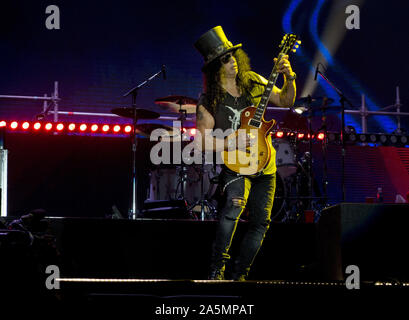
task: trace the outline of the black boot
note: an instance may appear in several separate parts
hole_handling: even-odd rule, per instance
[[[247,274],[243,274],[243,273],[241,274],[237,273],[233,273],[232,276],[232,280],[237,281],[246,281],[247,279]]]
[[[210,271],[208,278],[208,280],[225,280],[224,273],[224,267],[220,268],[212,268]]]
[[[250,268],[251,267],[243,267],[238,260],[234,264],[234,270],[232,274],[232,280],[237,281],[246,281],[247,279]]]

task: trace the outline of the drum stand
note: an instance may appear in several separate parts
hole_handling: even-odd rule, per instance
[[[328,199],[327,195],[328,179],[327,155],[327,151],[328,139],[327,134],[328,134],[326,121],[326,117],[327,99],[328,98],[324,97],[324,102],[322,108],[322,124],[321,129],[323,129],[324,133],[324,139],[322,144],[323,166],[323,178],[322,182],[323,186],[323,199],[325,202],[325,206],[327,205],[327,201]]]
[[[347,102],[353,109],[353,105],[348,98],[344,95],[342,91],[336,87],[334,83],[329,80],[317,67],[317,73],[330,85],[339,96],[340,100],[341,110],[341,144],[342,148],[341,153],[341,177],[342,197],[342,201],[345,202],[346,200],[346,195],[345,174],[345,158],[346,154],[345,135],[345,102]]]
[[[160,115],[154,112],[148,110],[138,109],[136,105],[136,99],[139,89],[158,76],[160,74],[165,72],[162,66],[162,69],[143,82],[137,86],[127,92],[122,96],[125,97],[131,95],[132,99],[131,105],[133,125],[133,128],[131,136],[132,144],[132,192],[131,207],[128,214],[128,218],[134,220],[140,216],[140,208],[138,208],[137,179],[137,169],[136,165],[137,157],[137,146],[138,144],[137,127],[136,127],[138,119],[154,119],[159,118]]]
[[[185,184],[187,180],[187,169],[185,165],[183,157],[181,157],[181,164],[179,170],[179,177],[177,185],[175,197],[179,200],[186,200],[184,192],[185,188]],[[180,150],[182,150],[183,142],[183,138],[184,122],[186,119],[186,110],[182,109],[183,102],[181,101],[178,103],[180,107],[179,110],[180,115],[179,119],[181,123],[180,133],[181,141],[180,139],[181,146]],[[177,197],[177,191],[180,184],[181,192],[179,197]]]
[[[312,210],[312,198],[313,194],[312,181],[312,125],[311,121],[312,117],[312,111],[311,106],[312,102],[312,98],[309,94],[308,97],[308,101],[307,105],[308,109],[308,115],[307,119],[309,136],[308,143],[309,141],[309,148],[308,169],[308,198],[309,196],[308,203],[308,210]]]
[[[201,189],[201,193],[200,200],[197,201],[188,208],[188,211],[190,211],[196,206],[200,205],[201,209],[200,220],[205,220],[206,213],[204,208],[207,207],[209,211],[212,216],[216,210],[212,204],[208,200],[204,199],[204,182],[203,178],[204,168],[204,159],[202,155],[202,162],[199,176],[200,176]],[[179,176],[179,180],[177,186],[181,186],[180,198],[179,196],[177,200],[186,200],[184,192],[185,188],[185,184],[187,180],[187,168],[182,157],[180,167]],[[181,144],[183,144],[183,137],[184,123],[186,119],[187,110],[182,109],[183,101],[178,101],[179,107],[180,105],[179,111],[180,115],[179,119],[181,122]]]
[[[209,208],[208,209],[207,216],[209,217],[214,216],[216,212],[216,208],[206,199],[204,199],[204,178],[203,180],[204,168],[205,158],[203,152],[202,156],[202,160],[199,177],[200,177],[200,184],[201,182],[200,191],[200,200],[197,201],[190,206],[188,210],[191,211],[195,207],[200,205],[201,210],[200,211],[200,220],[204,221],[206,218],[206,214],[205,207]]]

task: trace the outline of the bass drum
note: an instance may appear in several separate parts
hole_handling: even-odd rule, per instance
[[[149,200],[175,200],[181,198],[182,185],[181,184],[180,178],[183,174],[180,167],[158,167],[150,172],[150,185]],[[201,184],[200,177],[202,166],[200,165],[186,165],[185,168],[184,196],[190,206],[201,198]],[[211,197],[215,191],[217,185],[214,181],[217,177],[220,170],[218,166],[215,170],[212,165],[206,164],[204,166],[203,179],[203,187],[204,199],[207,199]]]
[[[274,139],[273,142],[274,149],[276,150],[276,165],[279,170],[280,168],[280,173],[283,179],[296,173],[297,169],[296,153],[294,149],[295,149],[293,145],[286,139]]]

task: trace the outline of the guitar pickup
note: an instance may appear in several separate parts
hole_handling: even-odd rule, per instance
[[[254,119],[250,119],[248,125],[252,126],[253,127],[260,128],[261,126],[261,121],[256,120]]]

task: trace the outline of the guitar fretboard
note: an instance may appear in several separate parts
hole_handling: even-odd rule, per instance
[[[255,113],[254,114],[253,119],[250,121],[250,125],[254,125],[254,126],[258,127],[260,123],[265,111],[268,104],[268,100],[275,84],[277,80],[279,74],[276,70],[278,61],[280,61],[281,57],[285,54],[281,52],[278,57],[277,62],[274,66],[272,71],[268,79],[268,82],[258,105]]]

